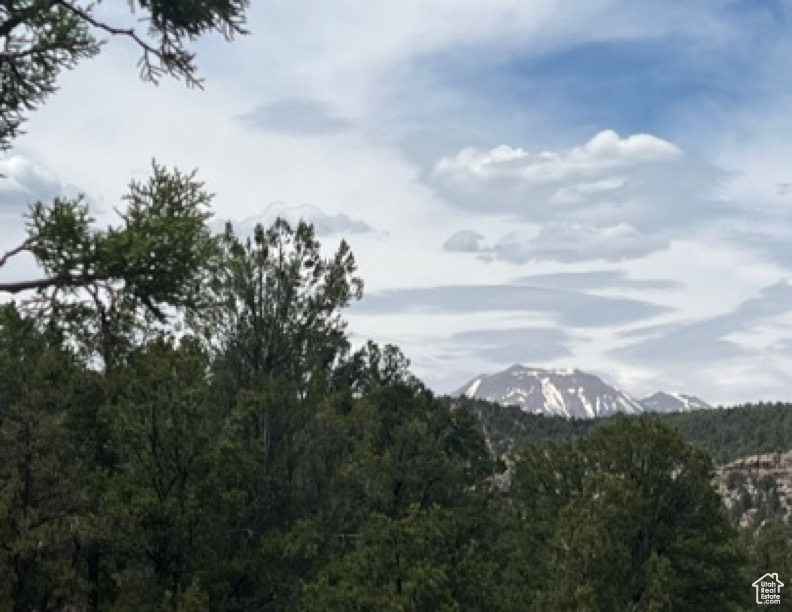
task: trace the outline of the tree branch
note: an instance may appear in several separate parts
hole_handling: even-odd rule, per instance
[[[189,84],[201,88],[201,81],[193,76],[188,66],[180,66],[181,70],[174,70],[171,62],[178,60],[178,56],[169,54],[164,49],[153,46],[145,40],[132,28],[117,28],[96,19],[88,12],[64,0],[53,0],[53,5],[61,6],[92,26],[113,35],[125,36],[131,39],[142,49],[144,54],[141,60],[145,68],[144,75],[156,84],[156,69],[150,65],[148,58],[150,54],[158,58],[169,73],[181,72]]]
[[[129,37],[133,40],[146,51],[152,53],[157,54],[158,50],[150,45],[137,34],[133,28],[126,29],[116,28],[107,24],[97,20],[87,12],[79,8],[64,0],[54,0],[54,4],[62,7],[86,22],[97,28],[105,31],[113,35],[121,35]]]
[[[18,26],[22,24],[37,7],[33,6],[27,11],[22,10],[19,14],[12,16],[7,20],[1,23],[0,24],[0,37],[6,37]]]
[[[8,283],[0,283],[0,292],[15,294],[24,291],[34,289],[43,289],[55,286],[62,282],[65,279],[59,278],[45,278],[35,280],[23,281]]]
[[[7,263],[7,261],[11,258],[28,249],[29,245],[29,241],[26,241],[19,246],[11,250],[4,254],[0,260],[0,269]]]
[[[15,294],[24,291],[34,289],[44,289],[52,287],[63,288],[76,288],[86,287],[95,282],[99,282],[109,279],[100,275],[86,275],[74,276],[66,274],[57,276],[25,281],[20,281],[8,283],[0,283],[0,293],[10,293]]]

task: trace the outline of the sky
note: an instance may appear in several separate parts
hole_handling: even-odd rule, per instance
[[[146,177],[152,160],[197,173],[214,194],[215,219],[235,221],[241,230],[282,217],[312,220],[329,254],[343,237],[352,245],[365,285],[365,297],[346,312],[352,340],[399,344],[416,374],[438,393],[454,391],[475,376],[515,365],[582,368],[640,398],[660,389],[694,394],[713,404],[792,399],[792,60],[792,1],[714,0],[694,4],[635,0],[477,0],[403,0],[396,2],[257,0],[248,13],[249,36],[227,43],[217,36],[194,45],[205,88],[201,92],[167,80],[156,87],[137,80],[136,49],[120,39],[111,42],[100,55],[60,78],[61,90],[25,124],[28,131],[0,161],[0,249],[13,247],[23,234],[27,204],[62,194],[85,193],[98,219],[111,221],[130,180]],[[28,261],[0,271],[9,280],[31,275]]]

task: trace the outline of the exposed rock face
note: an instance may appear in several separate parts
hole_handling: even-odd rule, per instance
[[[720,467],[716,470],[714,483],[735,523],[744,528],[758,528],[765,520],[773,519],[788,525],[792,524],[792,452],[757,455],[746,457]]]

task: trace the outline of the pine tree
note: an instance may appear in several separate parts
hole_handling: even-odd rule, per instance
[[[525,521],[531,521],[531,507],[537,507],[545,519],[560,508],[549,537],[538,539],[544,553],[545,564],[537,599],[539,605],[570,606],[581,609],[657,609],[692,610],[714,605],[720,609],[739,609],[746,596],[741,582],[744,561],[738,539],[710,482],[712,464],[705,454],[686,445],[674,431],[656,421],[621,419],[598,428],[590,437],[567,446],[564,451],[544,455],[545,461],[536,462],[537,451],[526,456],[517,468],[520,500],[534,498],[526,507]],[[549,469],[551,476],[538,474]],[[546,464],[551,455],[555,464]]]

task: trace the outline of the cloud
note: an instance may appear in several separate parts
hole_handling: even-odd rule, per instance
[[[436,175],[457,178],[473,177],[486,179],[503,177],[520,179],[530,183],[541,184],[596,176],[611,170],[642,164],[675,160],[684,155],[675,145],[649,134],[638,134],[623,138],[610,129],[598,133],[587,142],[566,152],[547,151],[533,154],[524,149],[503,145],[487,150],[466,147],[454,157],[444,157],[436,165],[434,171]]]
[[[601,194],[620,189],[626,185],[626,179],[616,176],[589,182],[582,182],[559,188],[550,199],[549,203],[557,206],[584,205],[587,199],[596,194]]]
[[[267,227],[273,224],[278,217],[282,218],[294,225],[303,220],[313,224],[316,235],[323,236],[361,234],[370,233],[374,231],[368,224],[361,220],[355,220],[344,214],[330,215],[317,206],[307,204],[291,206],[281,203],[272,203],[261,214],[233,222],[235,232],[241,235],[251,234],[257,223]],[[225,224],[225,220],[218,220],[213,223],[215,231],[220,231]]]
[[[573,290],[625,289],[664,290],[677,290],[681,288],[681,284],[673,280],[657,279],[637,279],[629,277],[623,270],[611,269],[583,272],[567,272],[540,274],[521,276],[512,282],[537,287]]]
[[[781,281],[763,289],[757,296],[743,302],[730,313],[704,319],[697,322],[672,325],[664,325],[636,330],[622,337],[639,337],[638,340],[613,351],[615,355],[627,359],[672,367],[682,364],[715,363],[733,358],[748,358],[757,355],[757,351],[738,342],[734,336],[744,333],[748,333],[759,325],[770,323],[777,317],[792,312],[792,285],[787,281]]]
[[[570,346],[573,339],[564,331],[555,327],[515,327],[504,329],[489,329],[473,330],[452,334],[448,341],[451,348],[463,351],[479,359],[483,359],[496,363],[508,363],[522,362],[543,363],[558,358],[571,356]]]
[[[536,260],[547,260],[563,262],[577,262],[594,260],[617,261],[637,258],[666,247],[669,243],[661,238],[644,235],[627,223],[620,223],[612,226],[598,227],[573,223],[560,222],[543,225],[535,237],[529,237],[519,232],[510,233],[500,239],[491,250],[498,259],[514,263],[521,264]]]
[[[284,99],[264,104],[241,117],[242,121],[248,125],[266,130],[295,135],[330,134],[346,131],[353,126],[353,122],[349,119],[333,112],[329,106],[317,100],[309,99]]]
[[[56,197],[64,195],[68,192],[73,193],[75,189],[64,186],[59,177],[45,167],[22,155],[16,154],[0,160],[0,213],[6,212],[13,214],[24,212],[30,204],[40,201],[48,202]]]
[[[612,130],[599,132],[584,144],[569,149],[549,150],[534,153],[522,148],[503,145],[490,149],[467,148],[438,162],[427,180],[456,207],[492,216],[508,215],[515,220],[540,224],[554,223],[531,251],[546,254],[559,253],[563,260],[578,259],[568,253],[577,249],[545,248],[560,234],[578,233],[576,240],[595,241],[600,234],[603,241],[613,239],[619,246],[605,251],[609,259],[645,254],[646,247],[663,248],[663,240],[649,240],[637,234],[686,229],[704,220],[726,217],[738,210],[734,205],[715,198],[716,189],[727,173],[711,165],[688,157],[676,145],[650,134],[638,134],[622,138]],[[511,240],[505,240],[510,251],[514,250]]]
[[[599,227],[585,224],[566,222],[550,222],[532,230],[514,230],[502,236],[491,246],[483,245],[484,236],[471,230],[457,231],[443,243],[443,251],[466,253],[479,253],[479,259],[486,261],[498,260],[519,265],[537,261],[553,261],[567,263],[601,260],[614,262],[638,258],[668,247],[669,240],[659,235],[645,235],[626,223],[620,223],[610,226]]]
[[[609,351],[608,355],[618,360],[659,373],[664,380],[673,380],[679,389],[699,390],[709,401],[727,404],[747,401],[788,399],[792,389],[789,382],[789,371],[792,366],[792,346],[786,339],[792,335],[792,285],[787,281],[781,281],[765,288],[727,313],[693,321],[652,326],[618,334],[627,344]]]
[[[517,312],[546,314],[557,320],[559,324],[582,327],[594,327],[615,325],[638,321],[670,312],[669,308],[646,302],[623,298],[607,298],[581,292],[506,284],[502,285],[459,285],[387,290],[366,296],[353,310],[362,314],[387,315],[429,313],[459,313],[472,314],[484,312]]]
[[[444,51],[498,45],[503,47],[528,49],[535,53],[568,46],[571,41],[578,42],[612,38],[654,38],[670,32],[688,31],[692,38],[712,33],[712,19],[704,10],[685,7],[642,6],[636,11],[629,2],[608,0],[582,4],[574,11],[568,11],[563,2],[536,0],[519,3],[512,0],[493,0],[485,4],[471,0],[439,0],[427,1],[407,0],[394,5],[370,6],[357,2],[342,1],[327,7],[307,2],[259,6],[254,3],[250,10],[251,29],[258,35],[245,45],[235,43],[227,53],[236,61],[234,73],[247,81],[248,88],[306,92],[316,96],[332,96],[336,98],[368,98],[371,104],[378,104],[408,62]],[[221,77],[229,64],[217,61],[215,71]]]
[[[611,348],[660,338],[661,332],[617,338],[618,331],[652,323],[707,321],[791,269],[789,218],[762,219],[774,232],[756,226],[755,248],[745,234],[719,235],[715,247],[695,228],[717,225],[730,215],[757,215],[756,183],[762,183],[779,208],[788,206],[788,144],[771,150],[746,117],[772,107],[764,128],[783,139],[789,86],[783,67],[789,54],[788,30],[746,19],[743,13],[764,11],[765,3],[717,0],[713,3],[630,3],[625,0],[593,0],[571,11],[560,1],[411,0],[385,5],[343,1],[322,6],[297,3],[252,3],[249,36],[228,46],[213,38],[197,41],[198,63],[208,88],[199,94],[166,79],[158,89],[139,83],[129,69],[135,51],[112,43],[89,67],[64,73],[59,93],[26,124],[25,147],[49,167],[109,203],[118,203],[129,179],[155,153],[164,164],[197,170],[216,197],[217,215],[254,224],[261,202],[324,202],[325,211],[302,210],[322,233],[368,231],[353,240],[363,275],[371,289],[393,289],[397,294],[374,293],[363,300],[372,316],[361,316],[366,334],[379,340],[404,336],[425,376],[461,383],[458,373],[491,369],[472,355],[450,365],[443,355],[445,341],[456,333],[493,326],[517,330],[527,325],[586,326],[567,343],[582,367],[606,367],[624,374],[642,366],[609,357]],[[723,203],[710,195],[728,169],[737,176],[753,158],[755,166],[744,192]],[[461,227],[485,237],[466,242],[479,250],[469,257],[438,250]],[[462,338],[450,345],[464,351],[477,345],[512,351],[508,336]],[[723,373],[682,361],[690,380],[717,389]],[[654,276],[681,281],[684,289],[667,295],[663,286],[616,286]],[[541,279],[510,282],[516,267],[508,261],[532,261],[531,272],[549,272]],[[589,277],[582,270],[610,267],[601,261],[618,262],[631,276]],[[673,359],[652,365],[653,381],[680,370]],[[585,292],[634,296],[637,303],[595,299]],[[715,154],[731,142],[739,154],[729,166]],[[537,332],[533,339],[551,355],[554,339]],[[745,341],[729,332],[719,338],[745,351]],[[501,258],[487,265],[477,259],[497,247]],[[658,318],[656,301],[677,310]],[[762,361],[757,351],[744,355],[745,363]],[[741,14],[725,19],[723,12],[739,5]],[[432,172],[440,160],[448,160],[447,172]],[[742,395],[753,393],[753,378],[742,387]],[[686,323],[672,323],[664,330],[670,334]],[[467,169],[461,151],[472,150]],[[387,240],[370,228],[388,229]],[[573,269],[578,276],[551,275]],[[759,46],[779,53],[754,53]],[[453,330],[439,323],[454,318]],[[441,313],[424,318],[420,309]]]
[[[787,269],[792,269],[792,222],[787,222],[762,231],[755,231],[733,230],[730,234],[735,243],[744,248],[756,251],[769,259],[784,265]]]
[[[446,240],[443,245],[443,250],[450,252],[477,252],[481,250],[481,242],[484,238],[482,235],[471,230],[460,230],[455,233]]]

